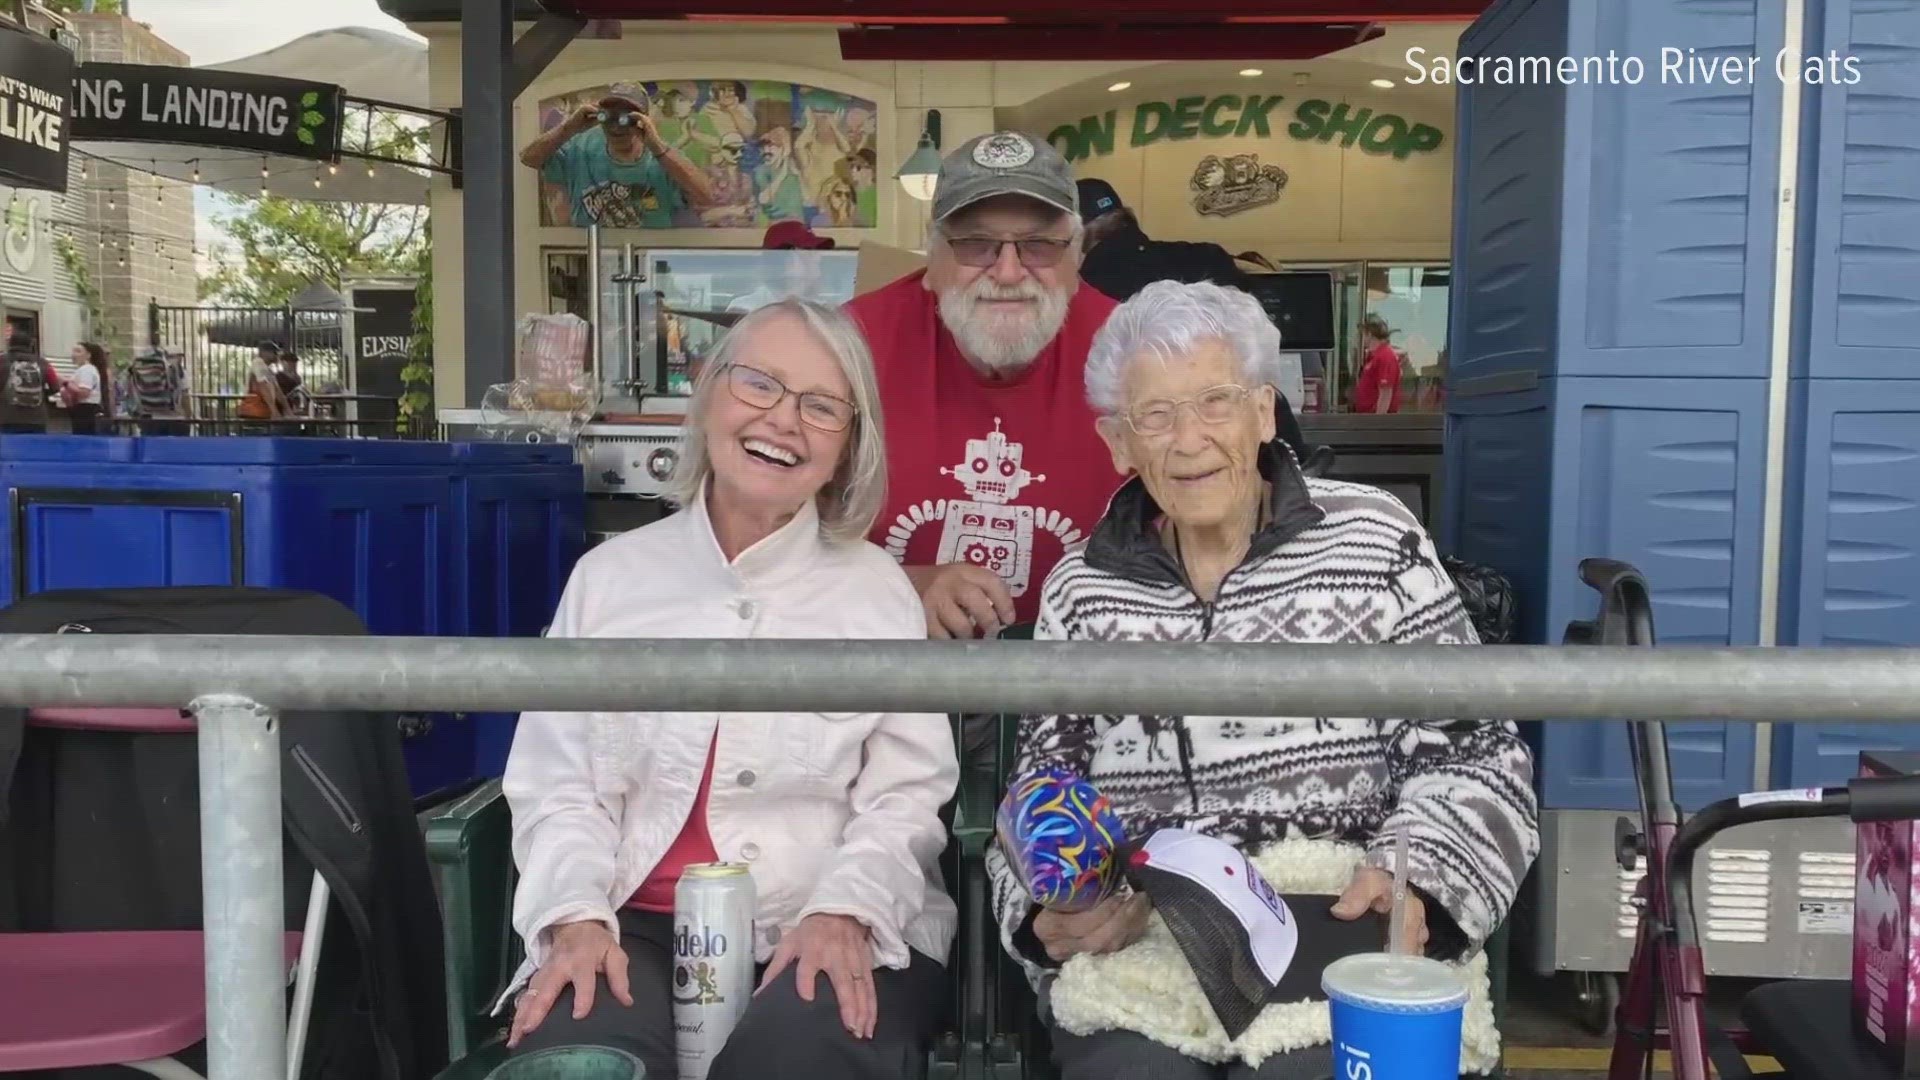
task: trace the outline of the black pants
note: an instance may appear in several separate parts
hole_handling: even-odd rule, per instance
[[[1075,1036],[1055,1028],[1052,1033],[1053,1058],[1063,1080],[1321,1080],[1332,1075],[1331,1048],[1326,1046],[1308,1048],[1267,1058],[1257,1070],[1243,1063],[1216,1065],[1186,1057],[1178,1051],[1130,1031],[1106,1031],[1087,1036]]]
[[[916,1062],[938,1025],[947,986],[942,966],[915,952],[908,970],[877,969],[872,976],[880,1014],[872,1040],[854,1040],[841,1024],[836,997],[825,975],[818,978],[812,1003],[801,1000],[790,974],[756,995],[709,1073],[710,1080],[810,1080],[817,1077],[856,1080],[895,1080],[921,1072]],[[629,959],[629,983],[634,1003],[630,1009],[613,999],[602,976],[590,1015],[578,1021],[572,1018],[572,988],[563,989],[541,1027],[524,1038],[515,1055],[562,1046],[604,1046],[632,1053],[644,1063],[648,1080],[673,1080],[678,1074],[671,1017],[672,919],[664,914],[622,911],[622,945]]]
[[[98,404],[84,403],[69,406],[68,412],[72,433],[77,434],[102,434],[102,423],[103,407]]]

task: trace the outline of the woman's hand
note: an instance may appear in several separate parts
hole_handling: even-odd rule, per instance
[[[518,999],[506,1046],[512,1048],[543,1023],[562,989],[571,983],[574,989],[573,1018],[585,1019],[594,1004],[598,974],[605,973],[613,997],[626,1007],[633,1004],[628,978],[628,960],[616,936],[598,921],[562,924],[551,929],[551,949],[546,962],[536,973]]]
[[[846,915],[816,914],[804,917],[795,930],[783,938],[773,954],[758,989],[765,989],[790,965],[794,965],[799,998],[812,1003],[819,973],[826,973],[838,1001],[843,1027],[857,1039],[872,1039],[877,1021],[878,1005],[872,977],[873,967],[870,931],[858,920]]]
[[[1145,893],[1135,893],[1126,897],[1110,896],[1088,911],[1069,913],[1043,910],[1034,918],[1033,931],[1049,956],[1058,963],[1078,954],[1100,954],[1120,951],[1136,941],[1145,933],[1151,902]]]
[[[1349,885],[1332,908],[1332,914],[1339,919],[1352,921],[1370,912],[1391,917],[1393,895],[1393,875],[1377,868],[1362,867],[1356,870]],[[1404,941],[1407,951],[1415,955],[1423,955],[1429,936],[1423,902],[1410,887],[1407,893],[1403,919]]]

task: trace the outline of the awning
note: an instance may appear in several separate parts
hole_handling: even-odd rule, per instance
[[[334,165],[278,155],[180,144],[75,140],[77,153],[243,196],[267,192],[287,199],[425,205],[431,173],[397,164],[348,159]],[[348,27],[315,32],[261,53],[215,65],[205,65],[203,69],[335,84],[343,88],[350,101],[343,119],[353,146],[375,113],[362,102],[424,110],[428,99],[427,48],[423,42],[371,28]],[[445,147],[445,124],[435,121],[431,133],[434,147]]]
[[[552,13],[592,18],[651,19],[776,19],[878,25],[942,22],[956,23],[1001,22],[1094,25],[1244,23],[1343,24],[1357,22],[1436,21],[1476,18],[1490,0],[1191,0],[1109,0],[1094,6],[1079,0],[539,0]],[[432,0],[384,0],[383,6],[402,19],[406,8],[432,9]]]
[[[428,46],[422,41],[373,28],[343,27],[311,33],[266,51],[219,64],[203,65],[207,69],[302,79],[340,84],[353,97],[419,109],[429,109]]]

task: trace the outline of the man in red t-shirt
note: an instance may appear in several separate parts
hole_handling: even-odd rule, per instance
[[[1363,361],[1354,392],[1354,412],[1367,414],[1398,412],[1402,404],[1401,381],[1401,357],[1390,343],[1391,331],[1383,318],[1377,315],[1369,315],[1361,322]]]
[[[1090,342],[1117,304],[1079,281],[1081,227],[1074,177],[1065,161],[1048,143],[1009,131],[971,139],[945,158],[937,181],[927,267],[848,304],[874,354],[887,438],[889,483],[885,507],[870,537],[901,561],[922,597],[930,636],[970,638],[1035,618],[1043,581],[1067,548],[1085,540],[1119,482],[1085,396],[1083,376]]]

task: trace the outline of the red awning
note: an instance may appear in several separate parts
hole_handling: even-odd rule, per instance
[[[1118,26],[1156,24],[1191,26],[1213,23],[1300,23],[1325,25],[1409,21],[1472,20],[1487,6],[1489,0],[1189,0],[1108,0],[1096,6],[1081,0],[540,0],[551,11],[590,18],[809,21],[867,25],[956,24],[1004,22]]]

